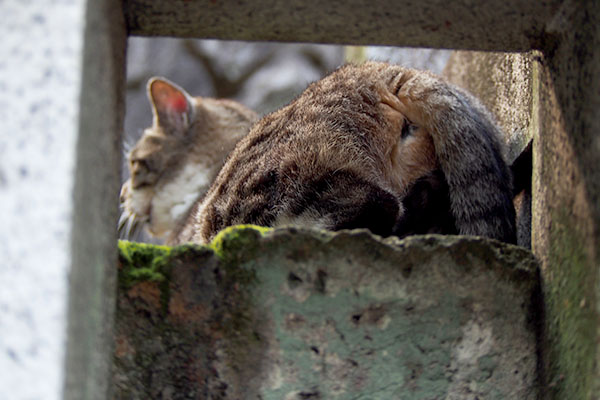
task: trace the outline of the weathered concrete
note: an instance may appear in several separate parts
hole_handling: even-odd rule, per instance
[[[21,400],[59,400],[61,396],[66,322],[67,275],[70,262],[70,230],[71,226],[73,173],[75,150],[83,25],[83,2],[79,0],[0,1],[0,122],[0,284],[0,399]]]
[[[121,135],[123,122],[126,30],[121,9],[121,2],[117,0],[91,0],[87,3],[83,58],[83,67],[74,191],[74,207],[71,240],[71,267],[69,283],[69,296],[64,399],[109,399],[109,372],[115,299],[117,251],[115,245],[117,238],[115,223],[118,218],[118,202],[121,155]]]
[[[379,0],[375,6],[372,2],[361,0],[336,0],[330,1],[308,0],[220,1],[207,2],[183,0],[125,0],[123,6],[131,35],[195,37],[244,40],[253,41],[290,41],[366,45],[370,44],[442,48],[455,48],[479,50],[525,51],[543,46],[547,37],[544,33],[545,26],[562,2],[558,0],[534,1],[512,0],[477,2],[466,0],[448,2],[443,0],[402,0]]]
[[[535,62],[540,71],[539,113],[533,115],[539,125],[538,134],[534,139],[533,154],[534,158],[532,250],[541,261],[547,314],[547,343],[548,399],[597,399],[600,391],[600,130],[600,8],[595,1],[566,2],[547,29],[555,39],[554,46],[545,49],[543,57]]]
[[[121,242],[114,379],[118,399],[172,398],[219,399],[352,399],[356,398],[407,399],[439,398],[454,399],[537,399],[538,381],[536,336],[540,314],[536,264],[530,253],[521,248],[483,239],[436,236],[413,237],[402,241],[393,238],[383,241],[364,231],[332,233],[279,229],[262,233],[252,228],[226,230],[210,247],[188,247],[172,248]]]

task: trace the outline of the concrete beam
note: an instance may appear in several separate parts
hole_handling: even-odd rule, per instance
[[[595,1],[565,2],[548,30],[557,40],[557,46],[536,61],[535,68],[540,69],[539,96],[539,113],[533,117],[539,127],[534,130],[533,159],[532,249],[541,262],[547,321],[545,352],[548,392],[544,398],[553,399],[597,399],[600,392],[600,170],[600,116],[600,9]]]
[[[362,45],[370,44],[481,50],[524,51],[545,46],[545,28],[562,2],[558,0],[536,1],[507,0],[499,1],[475,2],[464,0],[448,2],[444,0],[379,0],[375,1],[353,0],[273,0],[251,1],[238,0],[208,1],[184,0],[124,0],[124,11],[130,35],[189,37],[259,41],[278,41],[332,43]]]

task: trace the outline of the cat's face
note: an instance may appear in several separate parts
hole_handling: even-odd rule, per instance
[[[146,129],[143,135],[127,155],[127,160],[130,177],[123,185],[121,191],[121,201],[124,211],[122,218],[127,217],[127,224],[145,224],[150,234],[154,236],[162,236],[172,228],[166,216],[157,215],[157,210],[153,207],[158,194],[162,191],[165,184],[180,168],[183,157],[177,156],[180,150],[176,138],[166,135],[159,129]]]
[[[233,101],[204,98],[192,98],[182,89],[163,79],[153,78],[148,85],[148,96],[153,109],[154,119],[152,127],[145,130],[143,135],[127,155],[130,177],[122,186],[121,194],[122,214],[119,228],[125,231],[126,238],[136,226],[144,225],[150,234],[157,237],[164,237],[172,233],[187,215],[193,205],[209,188],[227,155],[248,131],[257,118],[254,112]]]

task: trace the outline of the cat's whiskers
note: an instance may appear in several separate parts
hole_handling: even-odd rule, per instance
[[[124,229],[126,226],[131,216],[128,211],[124,209],[123,205],[121,203],[121,212],[118,223],[118,227],[117,230],[120,238],[128,239],[128,237],[124,236]]]
[[[134,222],[132,234],[131,238],[137,238],[140,236],[144,226],[144,223],[141,221],[137,219]]]
[[[127,238],[131,238],[132,236],[133,227],[138,223],[135,217],[136,216],[132,214],[131,213],[127,219],[127,221],[125,229],[125,235]]]

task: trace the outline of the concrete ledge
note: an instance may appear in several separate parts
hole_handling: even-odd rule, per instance
[[[524,51],[545,46],[545,27],[561,4],[560,0],[538,1],[505,0],[501,1],[474,2],[465,0],[449,2],[440,0],[380,0],[375,3],[363,0],[327,1],[296,0],[231,1],[149,0],[124,0],[124,10],[131,35],[192,37],[260,41],[284,41],[349,44],[362,45],[370,44],[483,50]]]
[[[121,242],[114,376],[115,398],[280,399],[337,399],[364,398],[536,399],[538,395],[537,333],[540,318],[538,276],[534,257],[522,248],[480,238],[445,236],[425,236],[382,240],[364,231],[321,232],[291,229],[268,230],[245,227],[226,230],[209,247],[187,246],[173,248]]]
[[[116,272],[114,268],[117,258],[115,243],[117,239],[116,224],[119,213],[117,201],[119,190],[124,102],[125,59],[127,39],[125,21],[120,11],[120,0],[90,0],[86,3],[78,132],[74,176],[70,258],[67,339],[65,359],[65,378],[63,396],[64,400],[80,400],[105,399],[109,397],[108,389],[110,382],[111,351],[115,298]],[[59,92],[52,95],[60,96]]]

